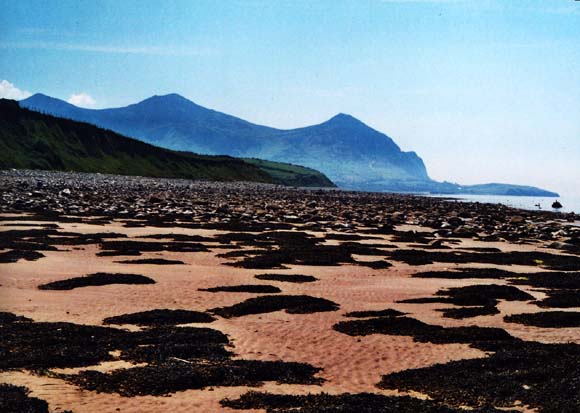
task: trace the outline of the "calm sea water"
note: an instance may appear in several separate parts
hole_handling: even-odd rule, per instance
[[[558,200],[563,206],[560,210],[560,212],[571,212],[580,213],[580,197],[568,197],[566,196],[557,198],[539,197],[515,196],[474,195],[465,195],[456,194],[452,195],[429,195],[434,197],[451,198],[469,202],[473,202],[502,204],[511,207],[532,210],[539,210],[538,204],[542,210],[554,211],[551,206],[554,201]]]

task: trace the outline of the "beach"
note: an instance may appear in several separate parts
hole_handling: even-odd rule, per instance
[[[354,411],[353,405],[369,411],[459,411],[466,407],[480,411],[573,411],[580,406],[577,377],[580,354],[580,322],[577,298],[580,287],[580,230],[577,214],[519,210],[500,205],[456,202],[421,196],[291,188],[264,184],[199,182],[90,174],[13,171],[0,174],[0,290],[2,318],[0,382],[28,388],[32,397],[47,401],[50,411],[115,412],[335,411]],[[266,395],[294,395],[291,401]],[[326,393],[325,398],[301,397]],[[444,371],[446,379],[433,380]]]

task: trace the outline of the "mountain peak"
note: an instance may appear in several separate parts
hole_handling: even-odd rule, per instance
[[[37,93],[27,98],[19,101],[20,106],[26,108],[34,110],[40,110],[44,112],[67,117],[71,117],[71,112],[79,108],[63,100],[40,93]]]
[[[359,120],[348,114],[344,113],[338,113],[330,119],[328,120],[331,121],[355,121],[360,122]]]
[[[195,103],[176,93],[170,93],[172,94],[160,95],[154,95],[140,102],[140,103],[153,102],[157,103],[174,104],[185,104],[183,103],[191,104]]]
[[[203,108],[192,101],[176,93],[170,93],[172,94],[160,95],[154,95],[131,106],[141,108],[149,108],[162,109],[167,112],[175,111],[194,110],[198,111],[206,108]]]
[[[60,101],[65,102],[61,100],[41,93],[36,93],[21,101],[38,101],[53,102]]]
[[[171,94],[159,95],[155,95],[151,97],[154,98],[164,100],[187,100],[186,98],[179,94],[175,93],[169,93]]]
[[[339,113],[322,124],[325,125],[329,125],[341,127],[369,127],[358,119],[348,114],[343,113]]]
[[[27,98],[27,99],[32,98],[45,98],[56,99],[41,93],[35,93]]]

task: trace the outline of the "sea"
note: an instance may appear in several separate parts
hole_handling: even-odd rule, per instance
[[[546,197],[516,196],[477,195],[468,195],[454,194],[452,195],[429,195],[427,196],[455,199],[461,201],[487,203],[502,204],[511,207],[529,210],[538,210],[557,211],[565,213],[570,212],[580,213],[580,196],[565,196],[556,198]],[[562,208],[558,210],[551,208],[551,204],[557,200],[562,204]]]

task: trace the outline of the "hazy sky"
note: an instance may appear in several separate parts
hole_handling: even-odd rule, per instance
[[[263,124],[287,129],[321,122],[339,112],[349,113],[392,137],[404,150],[415,150],[423,158],[432,178],[462,183],[505,182],[540,186],[567,194],[580,194],[580,2],[569,0],[488,0],[258,1],[48,1],[0,0],[0,81],[0,95],[17,99],[38,91],[88,107],[123,106],[156,94],[177,92],[199,104]]]

